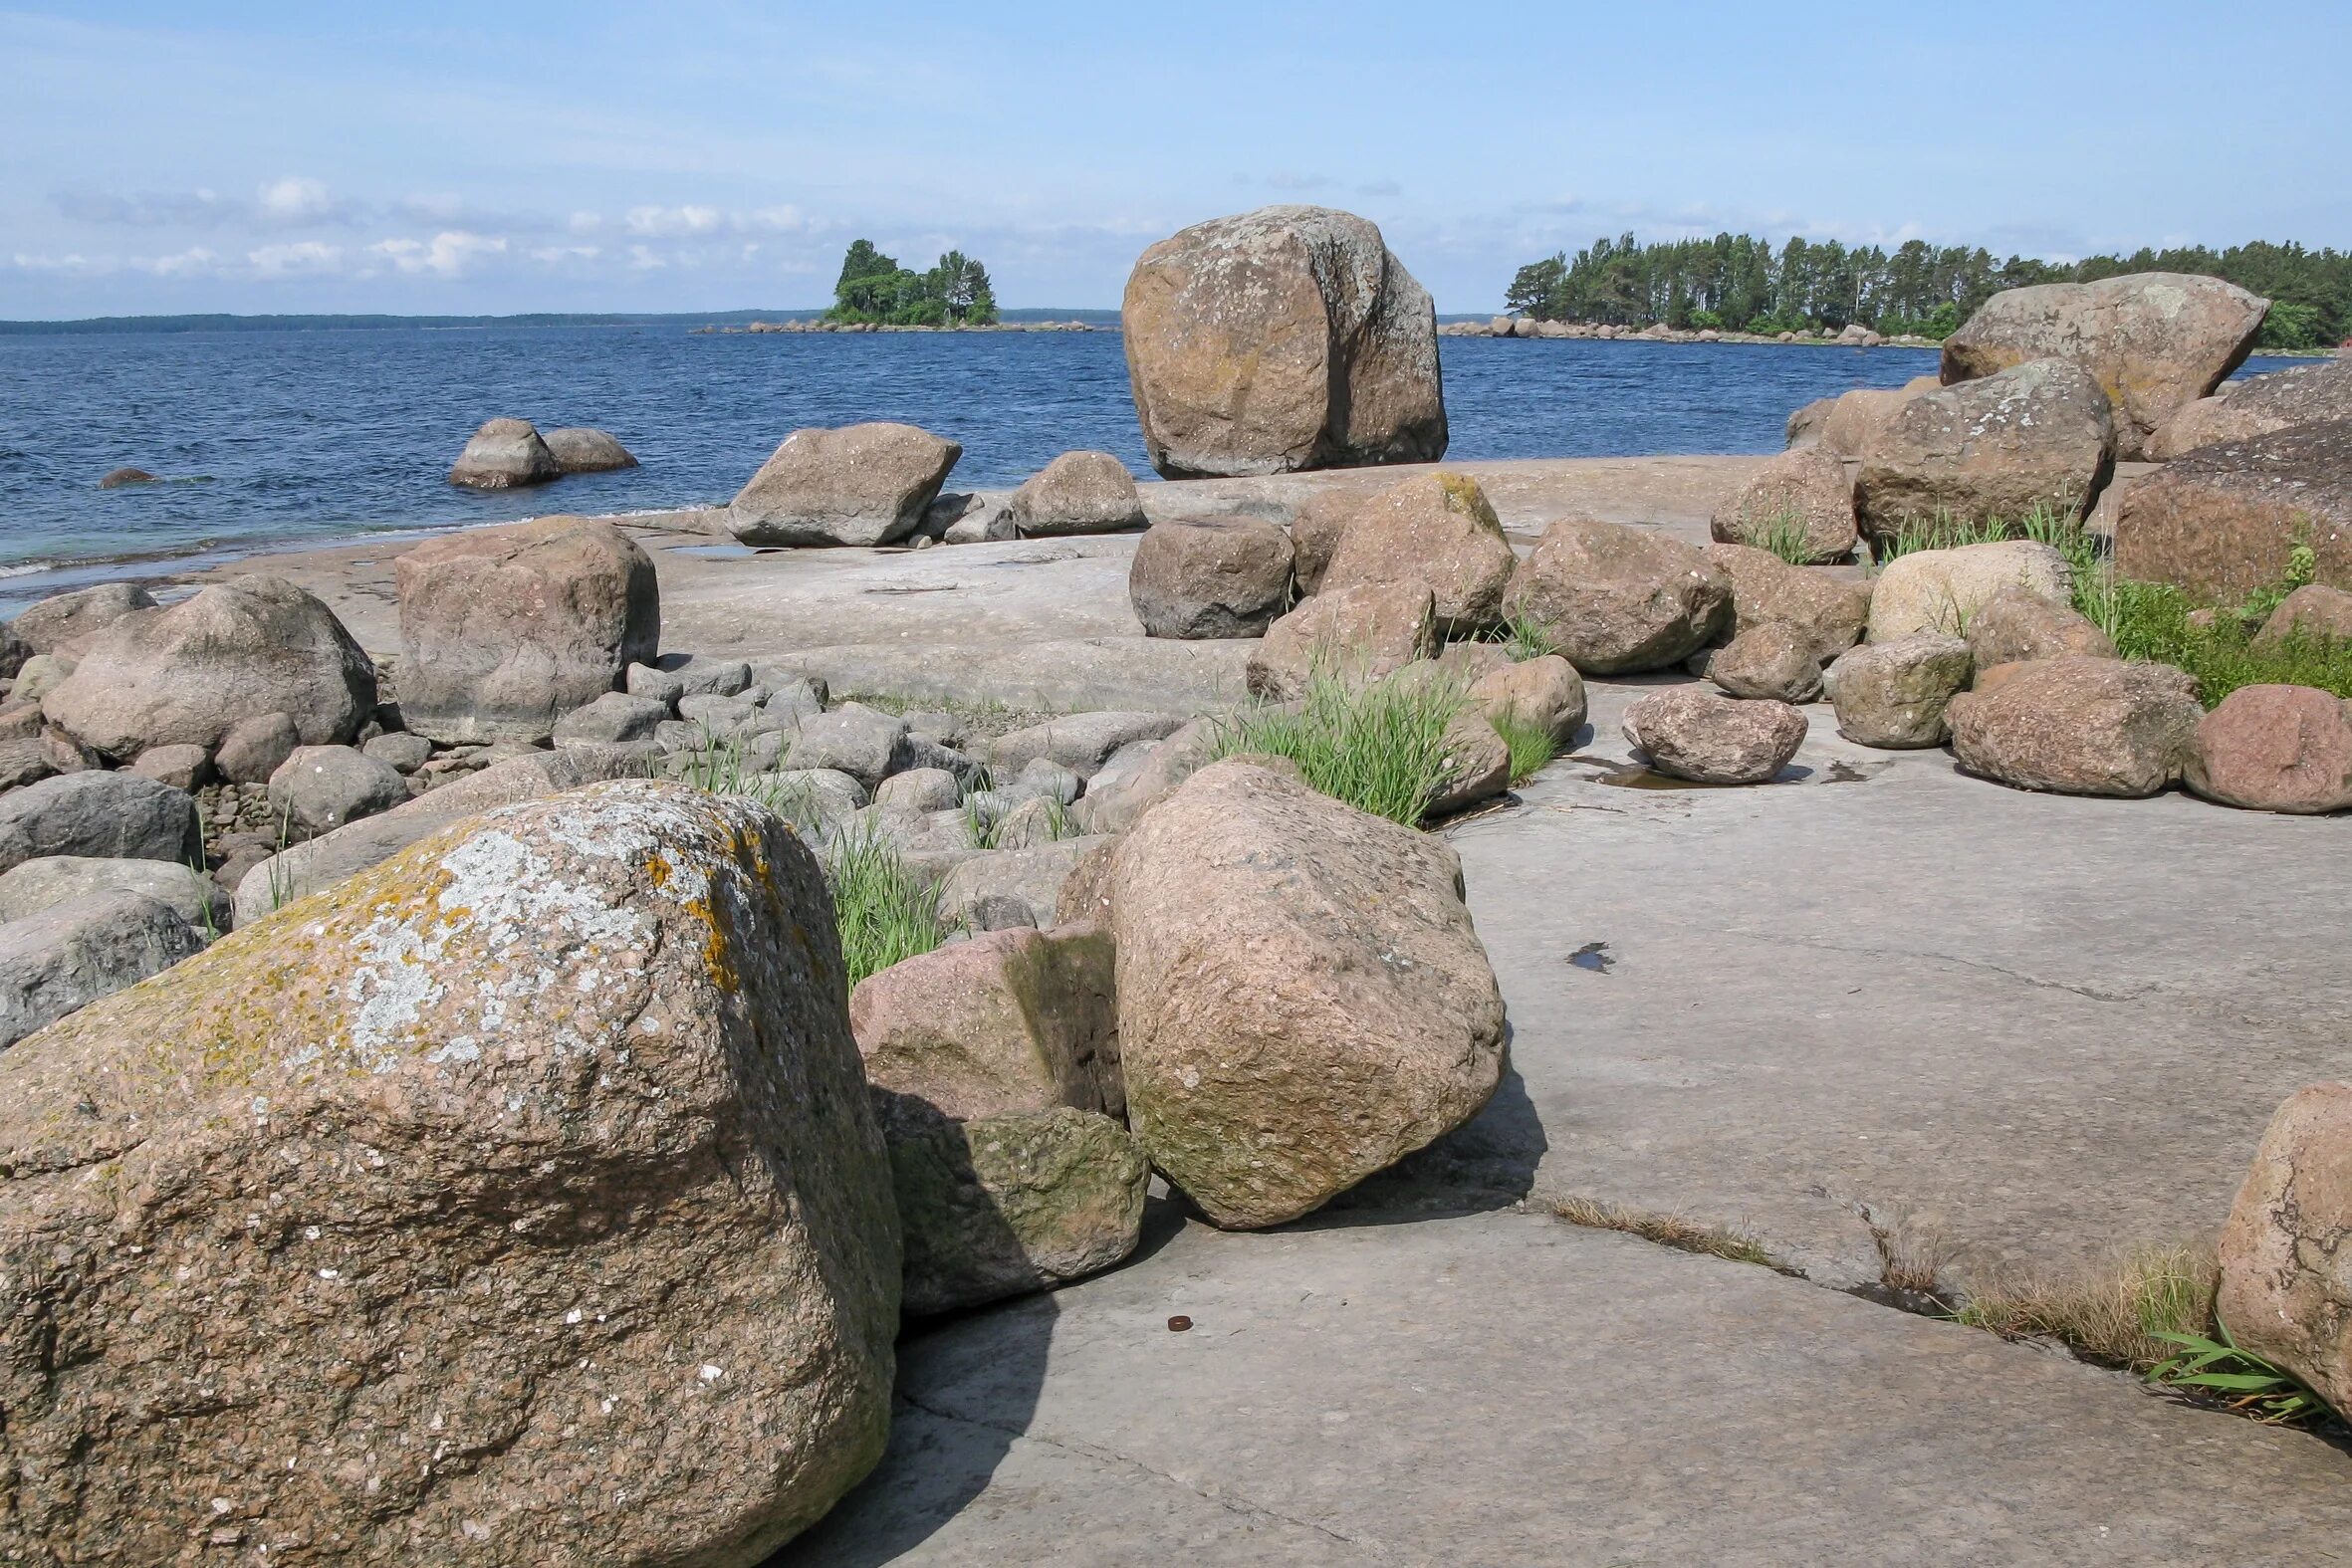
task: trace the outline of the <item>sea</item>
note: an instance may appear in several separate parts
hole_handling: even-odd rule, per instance
[[[55,592],[115,577],[154,577],[244,554],[567,513],[625,514],[725,502],[792,429],[883,418],[918,424],[963,444],[950,489],[1014,486],[1064,449],[1108,450],[1148,477],[1118,332],[877,335],[708,334],[663,327],[505,328],[0,336],[0,615]],[[1808,400],[1862,386],[1895,386],[1936,366],[1934,350],[1793,345],[1441,337],[1452,459],[1775,452],[1789,412]],[[639,468],[489,495],[451,487],[444,475],[474,427],[499,414],[609,429],[641,460]],[[162,483],[101,491],[97,479],[122,465],[156,473]]]

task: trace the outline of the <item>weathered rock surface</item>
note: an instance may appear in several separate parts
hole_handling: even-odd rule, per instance
[[[1048,537],[1115,532],[1144,527],[1145,517],[1135,481],[1124,465],[1112,454],[1096,451],[1070,451],[1059,455],[1016,489],[1009,502],[1010,519],[1020,537]]]
[[[2070,603],[2072,575],[2066,560],[2052,547],[2025,540],[2008,540],[1942,550],[1915,551],[1886,563],[1871,590],[1867,634],[1869,642],[1895,640],[1925,629],[1962,634],[1999,592],[2022,589],[2061,607]]]
[[[1570,663],[1554,654],[1517,662],[1505,661],[1501,666],[1475,678],[1467,689],[1470,699],[1493,720],[1509,715],[1545,728],[1559,745],[1566,746],[1585,722],[1588,699],[1583,681]]]
[[[2352,1407],[2352,1291],[2336,1258],[2343,1234],[2352,1227],[2352,1084],[2325,1081],[2301,1089],[2284,1101],[2264,1133],[2221,1236],[2222,1279],[2216,1310],[2237,1344],[2288,1372],[2339,1410]]]
[[[897,542],[915,530],[962,451],[960,445],[904,423],[871,422],[834,429],[809,428],[793,432],[731,502],[727,526],[739,542],[754,546],[883,545]]]
[[[1364,498],[1336,488],[1312,491],[1289,524],[1294,550],[1294,570],[1300,596],[1308,596],[1320,591],[1323,576],[1346,529],[1363,506]]]
[[[550,739],[558,718],[618,687],[628,664],[653,660],[660,632],[659,594],[652,562],[640,547],[602,520],[555,516],[505,530],[461,533],[427,541],[399,557],[394,564],[400,611],[399,700],[407,729],[444,744],[505,740],[539,744]]]
[[[14,1354],[5,1455],[17,1481],[11,1521],[25,1547],[61,1560],[178,1561],[196,1538],[355,1563],[698,1562],[747,1568],[822,1513],[877,1458],[886,1431],[900,1266],[886,1159],[843,1014],[840,960],[817,863],[787,829],[757,806],[639,782],[507,809],[434,838],[286,918],[235,933],[160,981],[109,998],[0,1056],[1,1236],[8,1321],[77,1346],[73,1364]]]
[[[1710,658],[1707,677],[1732,698],[1769,700],[1800,705],[1816,701],[1823,691],[1822,670],[1809,638],[1786,622],[1766,622],[1740,632]]]
[[[1622,726],[1624,737],[1657,773],[1697,783],[1716,784],[1749,784],[1768,782],[1790,761],[1809,728],[1803,715],[1783,701],[1739,701],[1696,685],[1674,687],[1639,699],[1627,707]]]
[[[889,774],[899,771],[908,758],[909,732],[904,720],[872,710],[846,707],[804,721],[792,737],[785,753],[786,767],[795,770],[828,770],[847,775],[869,792]]]
[[[205,748],[189,744],[145,748],[130,765],[130,772],[190,792],[209,780],[212,770],[210,758]]]
[[[1424,585],[1431,589],[1441,637],[1468,637],[1498,623],[1518,560],[1493,509],[1474,478],[1443,472],[1410,478],[1363,503],[1348,522],[1319,580],[1319,592],[1371,583],[1400,582]]]
[[[2206,395],[2243,361],[2269,309],[2269,302],[2217,278],[2146,272],[2079,284],[2047,284],[2004,291],[1988,300],[1942,346],[1942,379],[1949,384],[1995,375],[2025,362],[2052,357],[2076,363],[2093,375],[2113,406],[2115,457],[2139,460],[2151,434],[2183,407]]]
[[[558,720],[551,730],[554,745],[614,745],[652,739],[655,728],[671,716],[671,706],[657,699],[609,690]]]
[[[1346,807],[1278,772],[1235,759],[1203,769],[1144,816],[1120,844],[1110,871],[1120,1041],[1131,1124],[1155,1166],[1221,1226],[1252,1229],[1292,1220],[1469,1119],[1492,1095],[1502,1066],[1503,1008],[1492,971],[1460,899],[1459,860],[1444,842]]]
[[[1432,818],[1446,816],[1503,793],[1511,784],[1511,759],[1508,747],[1482,708],[1471,706],[1451,720],[1442,738],[1440,784],[1425,813]]]
[[[1871,594],[1869,586],[1822,570],[1792,565],[1764,550],[1748,546],[1719,544],[1706,547],[1702,554],[1722,571],[1731,584],[1732,612],[1727,628],[1732,636],[1765,623],[1783,623],[1799,629],[1819,663],[1829,664],[1862,638],[1868,619]]]
[[[2352,592],[2317,583],[2307,583],[2286,594],[2250,641],[2257,647],[2271,647],[2298,636],[2311,642],[2352,641]]]
[[[297,749],[267,782],[272,813],[303,836],[314,836],[406,802],[410,798],[403,777],[387,763],[345,746],[308,746]]]
[[[1122,311],[1128,368],[1147,453],[1164,477],[1266,474],[1378,463],[1435,461],[1444,454],[1447,438],[1432,299],[1387,249],[1376,226],[1350,214],[1309,206],[1274,206],[1193,226],[1143,252],[1127,284]]]
[[[1569,662],[1585,675],[1631,673],[1671,667],[1714,638],[1731,615],[1731,582],[1702,551],[1650,530],[1586,519],[1566,518],[1550,524],[1532,552],[1519,563],[1506,596],[1506,611],[1540,624]]]
[[[1837,397],[1822,422],[1818,443],[1823,450],[1848,459],[1860,458],[1872,447],[1885,427],[1908,402],[1920,395],[1939,389],[1942,383],[1937,375],[1917,376],[1900,388],[1856,388]]]
[[[500,417],[485,422],[467,442],[448,475],[449,483],[476,489],[504,489],[538,485],[559,478],[563,471],[534,425],[528,420]]]
[[[1999,679],[1953,699],[1948,711],[1954,754],[1965,770],[2021,788],[2091,795],[2143,796],[2158,792],[2180,777],[2203,713],[2192,678],[2173,667],[2070,655],[2005,667]]]
[[[202,847],[198,814],[193,798],[186,792],[125,772],[87,771],[47,779],[0,797],[0,871],[38,857],[59,855],[165,860],[183,865],[201,861]]]
[[[129,761],[150,747],[187,744],[213,750],[236,723],[271,713],[287,713],[306,744],[348,742],[374,711],[376,690],[373,665],[324,602],[284,578],[249,574],[209,586],[170,608],[135,611],[112,623],[86,650],[72,676],[43,699],[44,715],[84,743],[111,758]]]
[[[1195,719],[1157,743],[1139,743],[1123,748],[1089,781],[1087,790],[1072,808],[1073,819],[1089,834],[1123,833],[1141,814],[1215,757],[1220,726],[1215,719]],[[1064,902],[1062,919],[1071,918]]]
[[[42,599],[18,614],[9,624],[12,635],[34,655],[60,654],[76,659],[106,627],[136,611],[156,608],[156,601],[144,588],[129,583],[112,581]]]
[[[1250,694],[1271,701],[1297,700],[1319,674],[1351,682],[1376,681],[1415,660],[1434,656],[1438,643],[1433,595],[1424,583],[1386,582],[1320,591],[1272,623],[1245,666],[1245,683]]]
[[[1840,735],[1860,745],[1889,750],[1924,749],[1941,745],[1949,733],[1947,710],[1951,701],[1967,686],[1975,665],[1967,642],[1947,633],[1927,629],[1889,641],[1870,644],[1842,655],[1826,674],[1825,686],[1836,713]]]
[[[228,900],[202,871],[186,864],[153,859],[55,855],[26,860],[0,875],[0,922],[22,921],[48,908],[100,892],[132,892],[163,904],[193,928],[223,930],[232,923]]]
[[[1103,840],[1095,836],[1077,836],[1022,848],[1008,848],[964,857],[948,871],[940,883],[942,919],[982,933],[1024,927],[1051,928],[1057,924],[1061,887],[1078,861]]]
[[[595,427],[559,427],[542,433],[543,442],[561,472],[567,474],[616,471],[638,467],[638,460],[611,434]]]
[[[1137,544],[1129,574],[1130,600],[1147,636],[1186,639],[1258,637],[1288,607],[1292,588],[1293,543],[1284,529],[1272,522],[1250,519],[1168,521],[1152,527]]]
[[[238,720],[224,731],[214,754],[215,767],[224,779],[233,784],[264,783],[304,741],[302,732],[291,714],[279,709]]]
[[[1790,414],[1784,425],[1785,445],[1790,451],[1811,449],[1819,446],[1822,430],[1838,399],[1833,396],[1825,396],[1806,403]]]
[[[1880,538],[1943,521],[2016,523],[2040,507],[2070,519],[2085,514],[2111,473],[2115,437],[2107,397],[2089,371],[2069,361],[2043,358],[1920,395],[1904,404],[1864,452],[1855,490],[1855,509],[1864,531]]]
[[[2188,788],[2206,798],[2249,809],[2308,814],[2352,809],[2352,705],[2314,687],[2257,684],[2234,690],[2199,721],[2183,773]]]
[[[2210,396],[2188,404],[2157,428],[2148,444],[2147,455],[2153,460],[2168,461],[2215,442],[2248,439],[2294,425],[2352,419],[2352,358],[2340,355],[2326,360],[2224,382]]]
[[[1851,488],[1841,458],[1817,447],[1803,447],[1774,456],[1717,510],[1711,521],[1711,536],[1717,543],[1754,546],[1767,534],[1801,535],[1807,560],[1814,562],[1840,561],[1851,555],[1858,541]]]
[[[140,892],[102,888],[0,925],[0,1047],[10,1047],[55,1020],[170,967],[204,948],[205,938],[165,904]]]
[[[2114,566],[2125,578],[2176,583],[2198,599],[2230,603],[2285,579],[2293,548],[2306,544],[2316,557],[2315,582],[2352,589],[2352,419],[2283,428],[2265,435],[2202,447],[2133,483],[2119,507],[2114,536]]]
[[[1965,636],[1977,668],[1986,669],[2011,662],[2069,656],[2111,658],[2117,655],[2111,640],[2090,620],[2071,607],[2025,587],[2009,583],[1997,589],[1967,620]]]

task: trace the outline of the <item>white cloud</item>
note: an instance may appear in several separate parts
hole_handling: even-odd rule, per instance
[[[509,243],[503,238],[487,237],[466,231],[449,230],[435,235],[429,243],[407,238],[383,240],[369,247],[370,253],[383,257],[401,274],[430,274],[442,277],[459,277],[476,259],[506,253]]]
[[[132,265],[157,277],[197,276],[217,271],[221,258],[208,248],[197,246],[175,254],[137,260]]]
[[[267,278],[327,274],[340,270],[345,255],[342,247],[314,241],[262,246],[248,253],[247,261],[258,275]]]
[[[257,199],[258,212],[265,218],[290,225],[320,221],[334,210],[325,183],[313,178],[289,175],[262,186]]]
[[[666,207],[649,205],[632,208],[624,215],[624,223],[629,232],[650,237],[665,237],[708,234],[720,228],[728,216],[716,207],[696,205]]]

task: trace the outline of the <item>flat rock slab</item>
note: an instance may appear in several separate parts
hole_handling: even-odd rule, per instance
[[[2119,1375],[1773,1274],[1529,1214],[1234,1235],[1190,1226],[1143,1260],[1075,1287],[963,1319],[903,1343],[890,1452],[877,1471],[771,1568],[1041,1562],[1068,1564],[2269,1563],[2340,1563],[2352,1517],[2352,1460],[2319,1440],[2177,1404]]]

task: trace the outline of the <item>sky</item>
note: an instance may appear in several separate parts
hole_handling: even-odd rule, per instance
[[[174,313],[789,310],[826,306],[845,246],[863,236],[917,269],[951,246],[982,258],[1006,307],[1114,308],[1136,254],[1187,223],[1281,201],[1339,206],[1372,218],[1444,312],[1494,311],[1519,264],[1628,230],[1648,240],[1736,231],[1892,245],[1913,237],[2057,258],[2148,244],[2275,239],[2352,249],[2352,101],[2332,79],[2352,52],[2352,7],[2345,0],[2025,4],[1515,4],[1194,0],[1183,7],[1079,4],[542,3],[280,4],[254,0],[9,8],[0,0],[0,319]]]

